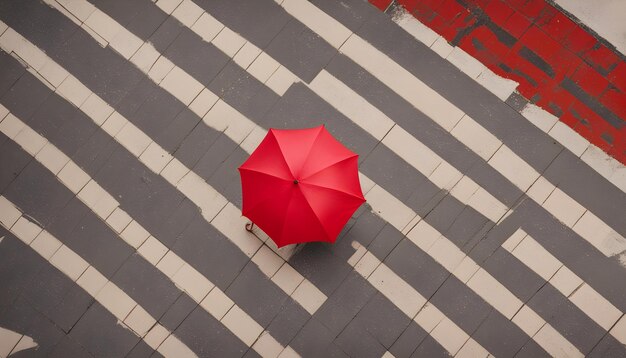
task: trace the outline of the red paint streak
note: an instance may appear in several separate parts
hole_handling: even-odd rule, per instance
[[[499,75],[519,82],[518,92],[542,108],[560,117],[560,120],[622,163],[626,165],[626,124],[620,128],[616,128],[560,85],[564,79],[570,79],[598,103],[626,122],[626,62],[616,53],[602,44],[591,34],[544,0],[465,0],[467,8],[455,0],[397,0],[408,12],[449,41],[455,39],[460,32],[472,26],[473,30],[463,37],[457,45]],[[499,39],[490,27],[483,25],[475,26],[480,12],[492,22],[514,38],[516,43],[508,46]],[[548,73],[519,53],[526,46],[550,67]],[[383,11],[391,2],[384,0],[368,0]]]

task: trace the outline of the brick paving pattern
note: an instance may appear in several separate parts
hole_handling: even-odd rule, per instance
[[[626,247],[626,167],[602,152],[608,148],[583,138],[550,113],[524,99],[525,89],[464,52],[411,16],[389,16],[363,0],[206,1],[176,0],[89,1],[85,0],[0,1],[0,345],[0,357],[15,353],[37,356],[294,357],[399,357],[626,356]],[[367,201],[349,221],[335,244],[314,243],[277,249],[262,231],[246,232],[237,170],[270,129],[312,127],[322,124],[360,157],[360,179]],[[534,48],[516,53],[539,63]],[[607,123],[611,118],[596,112]]]

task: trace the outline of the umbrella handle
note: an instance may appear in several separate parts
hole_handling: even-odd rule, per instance
[[[252,222],[250,222],[245,224],[245,228],[248,232],[252,232],[253,226],[254,228],[254,223]]]

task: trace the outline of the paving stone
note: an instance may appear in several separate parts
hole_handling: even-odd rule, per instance
[[[68,277],[50,265],[46,265],[38,274],[24,291],[24,295],[38,311],[46,315],[49,319],[66,332],[68,332],[87,310],[93,301],[92,297],[68,278]]]
[[[234,31],[240,34],[260,48],[265,48],[287,23],[292,18],[287,14],[275,3],[271,1],[260,1],[252,3],[243,0],[231,1],[220,0],[200,4],[204,9]]]
[[[313,283],[317,288],[328,296],[337,289],[352,270],[352,267],[339,257],[335,256],[332,252],[319,243],[307,243],[303,248],[290,258],[289,262],[295,269]]]
[[[183,145],[176,154],[180,153],[187,160],[179,159],[185,163],[189,163],[189,167],[193,168],[194,172],[207,181],[218,169],[221,164],[236,150],[243,151],[228,136],[223,133],[219,133],[206,126],[197,126],[183,144]],[[194,161],[195,158],[199,158]]]
[[[477,330],[471,336],[482,345],[488,351],[495,356],[510,356],[515,354],[526,342],[528,338],[520,328],[511,324],[505,324],[509,321],[496,310],[492,311]]]
[[[499,249],[485,261],[483,267],[487,271],[500,282],[506,285],[518,298],[524,302],[528,300],[544,285],[545,281],[507,251],[503,249]]]
[[[362,24],[366,20],[371,16],[376,16],[381,13],[369,3],[356,1],[349,1],[342,4],[329,0],[316,0],[311,2],[351,30],[356,31]]]
[[[533,340],[529,340],[520,350],[516,355],[516,357],[525,357],[529,358],[540,357],[550,357],[550,355],[544,350]]]
[[[154,317],[161,317],[178,298],[181,292],[170,279],[139,255],[135,253],[124,263],[111,279],[119,288],[123,290]]]
[[[386,351],[384,347],[371,335],[353,320],[346,328],[335,340],[335,344],[351,357],[381,357]]]
[[[155,6],[145,6],[124,27],[141,39],[147,39],[165,22],[168,17],[168,15]],[[109,2],[104,1],[105,4]]]
[[[174,153],[185,139],[200,122],[203,120],[190,110],[185,107],[159,136],[155,138],[155,141],[163,148],[170,153]]]
[[[25,212],[44,226],[50,223],[51,217],[68,203],[73,194],[66,189],[61,189],[61,186],[52,175],[37,162],[31,161],[5,191],[3,195]]]
[[[296,335],[312,316],[297,303],[293,300],[286,300],[279,313],[275,317],[266,329],[277,341],[286,346]]]
[[[126,357],[130,358],[153,357],[162,357],[162,355],[158,352],[157,352],[146,343],[142,340],[143,341],[139,341]]]
[[[528,302],[528,306],[532,308],[584,354],[589,353],[593,348],[602,338],[605,331],[581,311],[570,301],[551,285],[544,285]]]
[[[393,271],[425,297],[430,297],[439,287],[449,275],[447,271],[424,252],[418,248],[412,243],[406,239],[400,242],[388,257],[384,261]]]
[[[14,303],[11,308],[2,313],[0,320],[0,326],[7,329],[26,335],[32,338],[39,346],[37,350],[32,350],[21,351],[24,356],[40,356],[45,357],[49,355],[51,351],[64,336],[63,331],[57,327],[28,303],[26,299],[20,297]]]
[[[116,110],[125,117],[131,117],[147,99],[151,97],[155,91],[159,88],[149,77],[145,77],[129,90],[115,105]]]
[[[188,29],[183,29],[180,34],[171,44],[163,54],[174,63],[201,83],[206,86],[226,67],[234,65],[230,62],[230,58],[213,45],[206,42],[198,35]]]
[[[348,309],[342,307],[332,298],[330,298],[315,312],[314,317],[327,328],[328,328],[333,336],[338,336],[354,318],[354,314],[348,313]]]
[[[626,225],[620,212],[626,211],[626,194],[612,185],[609,185],[604,178],[590,168],[581,163],[580,159],[568,151],[562,151],[555,159],[545,171],[544,176],[584,207],[591,211],[602,220],[622,235],[626,235]],[[588,190],[593,187],[595,190]]]
[[[180,294],[176,300],[159,319],[159,321],[164,327],[169,328],[173,330],[181,324],[186,318],[198,305],[195,301],[185,294]]]
[[[0,71],[0,97],[2,97],[18,80],[24,73],[26,71],[24,67],[18,63],[15,59],[5,52],[0,50],[0,68],[2,68],[2,71]]]
[[[394,356],[399,357],[408,357],[412,355],[412,354],[421,343],[429,334],[414,322],[412,321],[393,344],[389,350]],[[444,348],[439,348],[442,350]]]
[[[164,53],[172,42],[182,33],[184,26],[177,20],[171,16],[165,20],[157,30],[153,33],[149,39],[149,41],[160,53]]]
[[[318,321],[314,317],[308,321],[291,342],[290,346],[303,356],[310,356],[314,357],[321,356],[326,356],[329,348],[334,340],[334,336]]]
[[[368,211],[358,217],[358,218],[352,227],[341,240],[350,243],[356,241],[367,247],[375,238],[380,232],[386,224],[381,218]],[[349,256],[343,258],[347,260]]]
[[[219,322],[198,306],[191,313],[176,330],[174,334],[178,337],[191,349],[198,354],[208,356],[230,357],[241,356],[245,353],[248,347],[229,331]]]
[[[416,358],[423,357],[450,357],[449,353],[440,345],[428,334],[421,342],[411,356]]]
[[[0,237],[5,237],[0,243],[0,278],[3,283],[3,289],[0,293],[0,307],[8,307],[15,301],[18,296],[29,284],[37,275],[44,266],[44,263],[40,256],[7,231],[2,227],[0,227]]]
[[[474,209],[468,206],[466,206],[456,218],[456,219],[445,233],[445,236],[457,246],[461,248],[465,246],[472,237],[481,231],[481,229],[488,225],[492,227],[492,222]]]
[[[373,253],[377,257],[383,259],[389,255],[398,244],[404,237],[404,235],[391,225],[387,224],[383,228],[373,242],[368,246],[368,250]]]
[[[265,276],[258,268],[255,264],[249,263],[243,269],[228,288],[225,292],[231,299],[262,326],[267,326],[278,313],[285,301],[291,299],[282,290]]]
[[[464,174],[468,176],[504,204],[510,207],[519,200],[519,198],[524,194],[518,188],[505,178],[485,161],[477,160]]]
[[[153,91],[134,114],[127,119],[133,123],[145,133],[152,138],[157,137],[163,133],[170,123],[172,123],[179,113],[183,110],[184,106],[181,102],[168,93],[163,88],[158,88]]]
[[[70,117],[74,116],[76,108],[59,95],[49,95],[46,99],[36,110],[31,119],[26,122],[34,129],[44,137],[49,137],[58,133]]]
[[[49,7],[35,1],[28,1],[18,4],[8,2],[1,5],[2,21],[37,45],[43,47],[47,50],[52,48],[64,42],[78,29],[77,25],[60,14],[57,16],[49,16],[56,11]],[[32,24],[39,24],[46,27],[33,27]],[[49,31],[39,31],[44,28],[49,29]]]
[[[27,165],[33,158],[23,150],[19,148],[17,144],[11,140],[8,139],[4,134],[0,134],[0,154],[0,166],[4,169],[0,171],[0,193],[2,193]]]
[[[308,83],[313,80],[320,70],[324,68],[325,66],[335,54],[336,50],[303,24],[296,20],[292,20],[279,32],[266,49],[266,52],[300,78]]]
[[[81,358],[94,357],[88,351],[72,338],[68,335],[67,335],[61,339],[61,340],[54,348],[50,353],[49,357],[58,358],[72,357]]]
[[[448,231],[455,221],[466,207],[458,201],[458,200],[450,195],[446,195],[428,215],[423,219],[440,232],[444,233]]]
[[[180,236],[173,247],[174,251],[217,286],[224,291],[230,285],[249,260],[238,248],[211,226],[200,216],[196,216]]]
[[[28,120],[50,95],[50,90],[42,83],[31,74],[24,74],[15,83],[4,95],[0,100],[3,105],[12,113],[23,121]]]
[[[115,104],[119,101],[145,77],[135,66],[128,63],[125,59],[110,48],[103,49],[92,37],[81,29],[74,34],[70,39],[61,46],[55,47],[51,56],[62,66],[92,91],[110,104]],[[58,53],[58,59],[53,55]],[[63,16],[59,14],[55,16]]]
[[[361,309],[352,322],[370,333],[385,349],[389,349],[407,327],[411,321],[406,315],[384,296],[380,293],[376,293],[366,305]],[[384,325],[380,324],[385,321]]]
[[[94,173],[98,173],[115,150],[120,150],[121,145],[107,133],[103,131],[95,131],[89,140],[70,158],[76,163],[83,168],[87,172]]]
[[[588,355],[588,357],[601,357],[616,358],[624,356],[626,349],[622,343],[621,343],[611,335],[608,334],[602,338],[602,339],[593,349]]]
[[[210,149],[213,144],[228,141],[227,137],[222,139],[223,135],[209,127],[201,123],[192,129],[190,133],[184,138],[174,154],[174,156],[189,168],[194,168],[198,162],[203,156],[208,155]],[[222,153],[216,153],[215,155],[225,155]]]
[[[139,340],[131,331],[124,328],[120,325],[116,324],[117,320],[113,315],[96,302],[91,306],[74,327],[70,333],[69,336],[75,340],[95,356],[124,356],[129,353]]]
[[[492,310],[491,306],[455,277],[451,275],[442,285],[432,297],[430,301],[450,319],[454,322],[466,332],[472,332],[477,329]],[[471,305],[471,310],[465,309]]]
[[[119,238],[108,226],[92,213],[88,213],[83,218],[69,235],[65,236],[57,236],[57,238],[63,242],[82,257],[89,262],[103,274],[107,277],[111,277],[122,265],[135,250]],[[89,241],[84,239],[89,237]]]

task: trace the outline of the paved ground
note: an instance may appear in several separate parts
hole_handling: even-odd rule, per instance
[[[409,16],[393,18],[361,0],[274,1],[68,1],[2,0],[0,4],[0,274],[0,356],[168,356],[432,357],[453,355],[467,357],[626,356],[626,168],[553,117],[515,92],[516,83],[501,78]],[[335,245],[314,244],[277,250],[261,232],[247,233],[240,215],[241,197],[237,169],[270,128],[312,127],[321,124],[360,156],[361,181],[368,202],[353,216]]]

